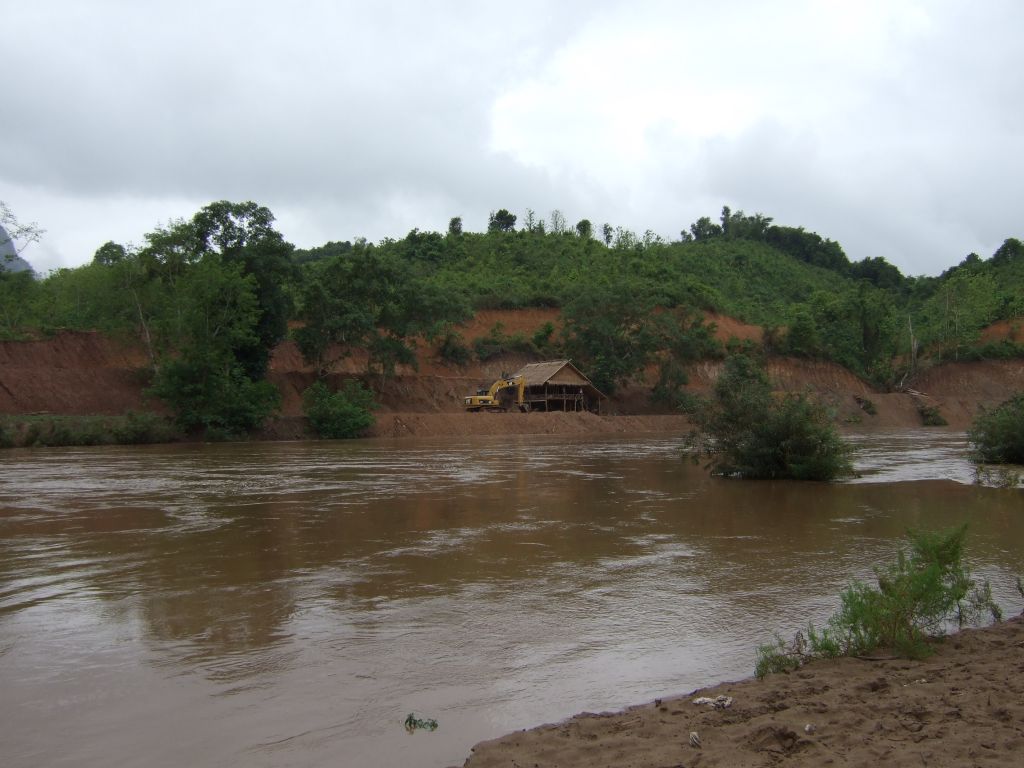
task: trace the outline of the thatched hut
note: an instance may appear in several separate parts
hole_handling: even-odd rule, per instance
[[[588,411],[600,413],[601,403],[606,397],[569,360],[556,360],[528,364],[512,374],[512,379],[521,376],[525,379],[524,404],[531,410],[552,411]]]

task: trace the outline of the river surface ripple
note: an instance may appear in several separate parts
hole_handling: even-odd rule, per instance
[[[757,644],[828,617],[844,584],[891,556],[906,528],[970,523],[971,564],[1009,611],[1021,609],[1012,582],[1024,569],[1024,498],[1021,491],[973,486],[964,435],[919,431],[856,436],[858,480],[839,484],[723,481],[682,458],[681,441],[661,438],[582,439],[553,437],[209,445],[5,451],[0,491],[0,760],[4,766],[443,766],[460,764],[474,742],[585,710],[611,709],[751,674]],[[438,720],[438,731],[406,734],[401,724],[409,712]]]

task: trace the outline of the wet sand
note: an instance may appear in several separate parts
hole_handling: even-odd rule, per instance
[[[1007,766],[1024,764],[1024,618],[1019,617],[988,628],[964,631],[940,642],[934,655],[924,661],[844,659],[812,663],[792,673],[723,684],[676,698],[660,700],[615,713],[583,713],[559,724],[545,725],[478,744],[464,764],[466,768],[558,768],[612,766],[619,768],[657,768],[703,766],[942,766]],[[732,705],[722,710],[692,703],[698,697],[732,696]],[[699,746],[690,745],[690,733],[698,734]]]

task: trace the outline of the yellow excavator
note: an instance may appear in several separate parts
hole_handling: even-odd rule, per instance
[[[491,411],[489,412],[507,411],[513,406],[524,412],[530,410],[525,400],[525,376],[511,377],[504,376],[497,380],[487,389],[479,389],[475,395],[471,395],[464,398],[466,410],[470,412]]]

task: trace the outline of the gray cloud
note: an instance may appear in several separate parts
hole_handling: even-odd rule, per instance
[[[105,239],[138,240],[157,224],[216,199],[254,199],[273,208],[288,239],[307,247],[333,238],[401,236],[413,227],[443,229],[451,215],[462,215],[469,229],[483,229],[489,209],[563,209],[571,222],[583,217],[674,236],[691,221],[727,204],[838,238],[852,258],[883,255],[911,273],[935,273],[974,249],[987,256],[1017,225],[1024,156],[1021,131],[1024,58],[1015,39],[1024,15],[1015,3],[863,3],[851,8],[794,1],[780,4],[735,3],[697,10],[671,2],[520,3],[513,7],[455,2],[270,4],[265,2],[12,4],[5,12],[7,58],[19,63],[2,94],[8,119],[0,122],[0,198],[49,231],[43,243],[24,254],[41,269],[84,262]]]

